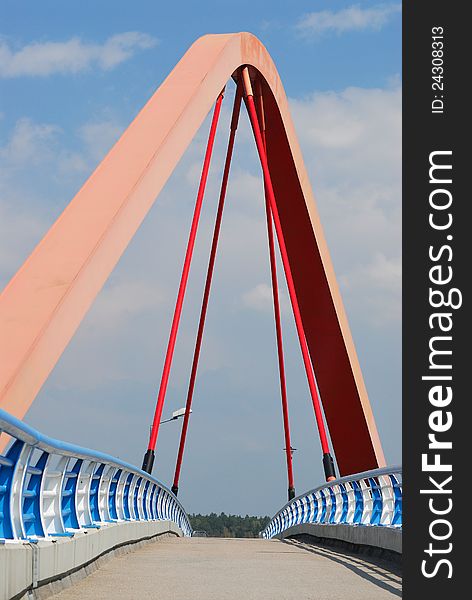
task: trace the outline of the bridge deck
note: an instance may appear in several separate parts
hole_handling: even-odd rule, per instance
[[[367,562],[358,556],[347,556],[338,551],[290,541],[285,543],[275,540],[249,539],[187,538],[169,540],[149,544],[129,554],[115,557],[89,576],[55,596],[58,600],[88,599],[101,600],[116,598],[123,600],[136,600],[144,598],[172,600],[280,600],[284,599],[323,600],[358,599],[363,600],[401,597],[401,578],[385,568]]]

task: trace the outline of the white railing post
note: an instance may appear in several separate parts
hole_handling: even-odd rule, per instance
[[[45,466],[40,493],[44,532],[47,537],[57,534],[61,534],[65,532],[65,528],[62,517],[62,490],[65,472],[70,458],[63,456],[59,456],[50,454]]]
[[[25,538],[25,530],[22,511],[23,493],[26,472],[32,452],[32,447],[24,443],[14,468],[10,500],[11,523],[13,532],[14,539]]]

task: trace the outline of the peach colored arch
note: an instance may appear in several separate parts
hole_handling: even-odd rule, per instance
[[[342,475],[384,465],[383,453],[326,243],[281,81],[271,58],[259,40],[249,33],[205,35],[195,42],[147,103],[57,220],[7,286],[0,297],[0,406],[22,419],[108,277],[209,111],[218,93],[240,65],[250,65],[262,75],[267,124],[266,133],[268,160],[307,339],[338,465]]]

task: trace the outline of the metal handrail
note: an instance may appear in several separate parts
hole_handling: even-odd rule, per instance
[[[402,528],[402,468],[397,466],[372,470],[341,478],[321,485],[287,502],[274,516],[260,535],[265,538],[269,539],[296,525],[307,523],[381,526]]]
[[[176,496],[158,480],[140,469],[115,457],[48,437],[4,411],[0,409],[0,432],[4,432],[14,438],[0,458],[0,539],[11,540],[38,539],[49,539],[61,536],[73,536],[75,532],[115,522],[169,520],[177,524],[186,536],[191,536],[192,530],[187,514]]]

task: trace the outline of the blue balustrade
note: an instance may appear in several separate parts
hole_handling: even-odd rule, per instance
[[[112,522],[170,520],[177,524],[186,536],[191,536],[192,530],[187,514],[174,494],[155,478],[135,467],[117,458],[47,437],[4,411],[0,409],[0,435],[8,434],[11,438],[4,453],[0,455],[0,540],[30,540],[69,537],[81,530],[100,527]]]
[[[401,467],[391,467],[358,474],[332,481],[297,497],[290,501],[274,516],[260,535],[265,538],[269,539],[297,525],[308,522],[328,525],[344,524],[352,526],[388,527],[402,528],[402,500]]]

